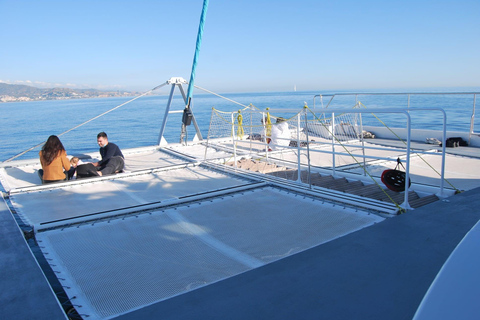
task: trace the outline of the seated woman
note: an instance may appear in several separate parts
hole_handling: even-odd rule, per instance
[[[42,183],[48,183],[60,181],[64,180],[68,180],[69,170],[74,171],[75,167],[71,166],[65,150],[61,142],[57,136],[51,135],[46,142],[39,153],[40,161],[43,168],[39,170],[39,174],[42,180]]]

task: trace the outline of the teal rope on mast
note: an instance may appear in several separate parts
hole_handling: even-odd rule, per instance
[[[180,143],[183,143],[185,137],[187,132],[186,128],[190,123],[191,119],[193,118],[193,114],[190,107],[193,88],[194,88],[195,72],[201,44],[204,26],[208,5],[208,0],[204,0],[203,5],[199,26],[197,37],[196,46],[194,57],[192,65],[192,69],[186,98],[186,106],[184,110],[182,121],[181,131],[180,136]]]
[[[193,61],[190,79],[187,94],[187,108],[190,104],[190,100],[192,96],[192,92],[194,87],[195,73],[198,58],[200,50],[201,45],[204,26],[207,11],[208,5],[209,0],[204,0],[202,12],[200,20],[199,26],[196,43],[196,48]]]

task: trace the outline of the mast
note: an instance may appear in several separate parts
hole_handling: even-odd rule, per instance
[[[201,45],[202,38],[204,26],[208,5],[209,0],[204,0],[203,5],[199,26],[196,43],[196,47],[192,65],[191,75],[187,92],[186,101],[186,105],[183,116],[182,121],[182,127],[180,139],[180,143],[182,143],[184,139],[186,131],[186,126],[190,125],[193,114],[190,106],[191,100],[194,84],[196,67]]]

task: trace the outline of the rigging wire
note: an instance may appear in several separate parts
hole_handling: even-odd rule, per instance
[[[169,83],[166,83],[159,85],[148,91],[147,91],[140,95],[135,97],[130,100],[119,105],[107,111],[88,120],[80,124],[61,133],[56,136],[60,136],[59,137],[80,127],[107,114],[133,101],[150,93],[151,92],[164,86]],[[44,141],[40,143],[14,156],[4,161],[3,162],[3,163],[12,161],[13,160],[42,145],[47,141]]]
[[[198,89],[214,95],[221,98],[231,102],[235,104],[239,105],[245,108],[247,108],[250,106],[245,105],[228,98],[221,95],[213,92],[209,90],[202,88],[196,85],[193,86]]]

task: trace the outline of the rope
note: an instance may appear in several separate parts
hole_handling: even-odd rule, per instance
[[[373,116],[382,124],[405,145],[407,145],[407,143],[400,137],[389,127],[379,118],[374,114],[372,113]],[[414,152],[415,156],[416,155],[426,164],[436,173],[441,177],[441,173],[440,173],[431,165],[419,154]],[[455,193],[461,193],[462,191],[458,189],[444,177],[444,181],[448,183],[454,190],[455,188]],[[367,108],[363,103],[359,102],[358,103],[366,109]]]
[[[203,3],[202,11],[200,19],[198,32],[197,34],[196,47],[193,61],[192,66],[191,74],[188,88],[187,93],[187,107],[189,106],[190,100],[191,99],[193,90],[196,70],[197,62],[199,56],[203,33],[206,16],[209,1],[208,0],[204,0]]]
[[[136,97],[135,97],[128,101],[109,110],[86,121],[72,128],[57,135],[59,137],[84,125],[105,115],[131,102],[163,86],[167,84],[162,84]],[[7,162],[11,161],[44,144],[47,141],[44,141],[40,143],[14,156],[2,162]]]
[[[272,126],[270,114],[267,110],[266,128],[266,136],[270,137],[271,136]],[[268,111],[268,108],[267,109]]]
[[[237,119],[238,123],[237,132],[237,136],[241,139],[239,140],[243,139],[244,134],[243,123],[243,116],[241,114],[241,109],[240,111],[239,109]]]
[[[196,85],[194,87],[198,89],[214,95],[221,98],[236,104],[246,108],[250,107],[245,105],[244,105],[240,103],[230,99],[218,94],[206,89],[200,87]]]
[[[232,125],[231,119],[227,119],[225,118],[221,115],[222,113],[227,114],[231,114],[231,112],[223,112],[218,110],[213,107],[212,109],[212,113],[215,113],[219,118],[220,119],[226,123],[230,125]],[[212,123],[212,122],[213,121],[209,122]]]

